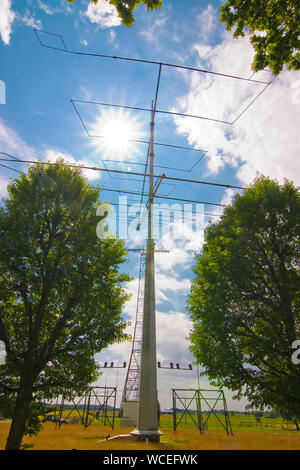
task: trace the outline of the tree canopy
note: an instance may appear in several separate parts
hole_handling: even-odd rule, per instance
[[[159,9],[162,5],[162,0],[104,0],[108,3],[116,7],[116,9],[121,20],[123,25],[127,27],[131,27],[135,21],[134,14],[135,8],[139,6],[140,4],[144,4],[148,10]],[[97,4],[99,0],[90,0],[92,3]],[[68,0],[68,3],[73,3],[77,0]]]
[[[7,400],[14,404],[14,412],[6,449],[18,449],[31,417],[30,411],[39,401],[52,398],[62,394],[67,397],[75,393],[81,393],[97,378],[99,371],[94,355],[110,344],[128,338],[124,333],[126,323],[121,316],[127,297],[122,284],[130,278],[118,271],[125,258],[124,242],[110,237],[100,240],[96,234],[97,221],[96,208],[99,203],[100,190],[90,185],[77,168],[72,169],[61,161],[45,165],[38,163],[8,185],[9,198],[5,199],[0,210],[0,340],[4,342],[7,354],[5,364],[0,366],[0,401]]]
[[[250,35],[250,40],[255,51],[254,60],[252,66],[253,71],[256,72],[269,66],[274,75],[278,75],[285,65],[289,69],[298,70],[300,67],[300,55],[299,50],[300,38],[300,13],[299,0],[227,0],[224,5],[220,5],[220,21],[226,23],[226,29],[231,31],[234,27],[233,37],[237,38],[245,35],[245,31],[249,31]]]
[[[250,407],[261,408],[268,406],[278,409],[283,417],[300,420],[300,366],[292,360],[294,340],[300,340],[300,292],[299,288],[300,220],[300,191],[288,180],[283,185],[261,176],[241,195],[236,195],[232,204],[226,208],[220,222],[209,225],[206,232],[203,253],[197,257],[194,269],[195,276],[188,303],[188,310],[193,323],[191,335],[191,349],[199,364],[203,365],[209,377],[221,386],[237,391],[236,398],[247,397]]]

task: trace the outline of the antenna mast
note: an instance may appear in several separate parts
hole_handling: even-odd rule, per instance
[[[161,433],[158,428],[159,420],[159,415],[157,391],[157,374],[156,351],[156,325],[155,294],[155,279],[154,256],[155,246],[153,238],[153,209],[154,189],[153,185],[154,163],[154,127],[155,107],[152,103],[152,117],[150,125],[150,146],[149,150],[150,162],[149,190],[148,213],[148,235],[146,249],[145,284],[144,293],[144,306],[143,323],[140,384],[137,423],[137,429],[130,433],[140,440],[144,441],[146,440],[159,442]]]

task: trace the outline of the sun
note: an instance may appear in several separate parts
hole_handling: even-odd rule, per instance
[[[123,160],[123,159],[133,157],[138,151],[138,140],[145,138],[144,133],[142,130],[142,125],[137,116],[133,116],[128,112],[124,112],[124,110],[118,110],[111,109],[102,111],[101,115],[97,117],[95,122],[92,126],[92,135],[99,137],[100,138],[95,139],[97,148],[106,156],[108,156],[113,159]]]

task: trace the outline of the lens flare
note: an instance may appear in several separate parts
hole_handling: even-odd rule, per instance
[[[92,135],[101,137],[93,140],[97,147],[104,155],[114,159],[122,160],[126,158],[130,158],[139,153],[139,146],[137,140],[144,139],[144,133],[142,130],[142,125],[137,116],[132,116],[130,113],[126,113],[122,110],[104,110],[92,126]]]

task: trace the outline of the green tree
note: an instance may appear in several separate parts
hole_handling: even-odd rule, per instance
[[[254,60],[252,66],[254,72],[261,70],[268,66],[274,75],[278,75],[285,65],[289,69],[298,70],[300,67],[300,55],[299,50],[300,38],[300,7],[299,0],[227,0],[224,5],[220,6],[220,21],[226,23],[226,29],[231,31],[234,27],[233,37],[237,38],[245,35],[245,31],[249,31],[250,35],[250,40],[255,51]]]
[[[209,225],[205,235],[205,241],[202,254],[197,256],[194,271],[195,275],[188,303],[188,310],[193,323],[191,335],[191,349],[199,364],[203,364],[209,376],[219,385],[237,391],[236,398],[247,397],[252,408],[263,409],[266,405],[277,409],[284,418],[300,420],[300,366],[292,362],[292,343],[300,337],[299,259],[300,249],[300,191],[288,180],[283,185],[261,176],[241,195],[236,195],[232,204],[226,208],[220,222]]]
[[[134,13],[135,8],[139,6],[140,4],[144,4],[148,10],[158,9],[162,7],[162,0],[104,0],[108,3],[116,7],[116,9],[121,20],[123,25],[127,27],[131,27],[135,22]],[[99,0],[90,0],[92,3],[97,4]],[[73,3],[77,0],[68,0],[68,3]]]
[[[82,175],[79,169],[72,169],[60,161],[53,164],[45,165],[38,163],[8,185],[9,198],[4,200],[0,212],[0,340],[6,344],[6,363],[0,366],[0,399],[14,403],[14,412],[7,442],[6,449],[19,449],[25,432],[32,432],[36,425],[36,411],[39,402],[63,394],[67,397],[74,393],[82,393],[97,377],[99,372],[94,355],[110,344],[128,338],[124,333],[126,323],[121,316],[124,305],[128,297],[121,285],[130,278],[119,272],[120,266],[126,260],[123,241],[108,237],[102,240],[96,236],[96,226],[100,219],[96,215],[96,207],[99,203],[100,190],[91,186]]]

